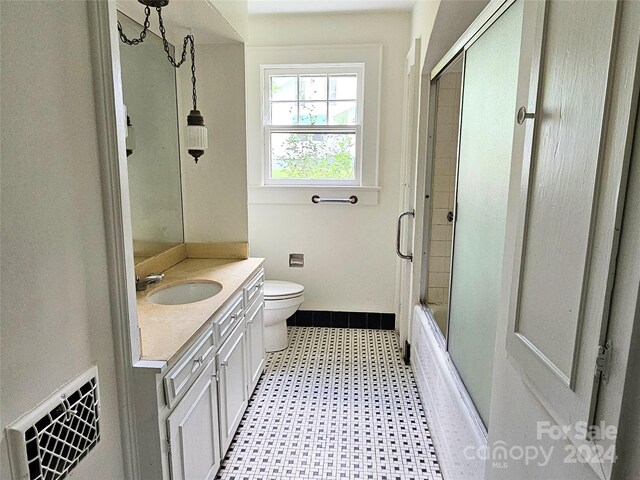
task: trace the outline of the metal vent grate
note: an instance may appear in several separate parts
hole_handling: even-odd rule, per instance
[[[8,428],[8,433],[14,478],[37,480],[56,480],[64,478],[97,443],[100,438],[99,416],[100,408],[98,389],[97,370],[92,366],[92,375],[83,374],[61,391],[51,397],[33,411],[28,413]]]

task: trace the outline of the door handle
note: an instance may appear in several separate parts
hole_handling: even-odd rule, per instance
[[[408,216],[415,217],[415,212],[412,208],[412,210],[401,213],[398,218],[397,225],[396,254],[402,259],[406,259],[412,261],[413,257],[411,253],[407,254],[403,254],[400,249],[401,247],[401,233],[402,221],[403,217]]]

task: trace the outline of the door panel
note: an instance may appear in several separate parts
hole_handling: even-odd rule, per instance
[[[458,168],[451,289],[450,293],[448,349],[451,357],[483,421],[488,425],[496,326],[500,295],[504,240],[513,130],[513,115],[516,99],[522,14],[522,1],[512,6],[466,51],[463,78],[463,93]]]
[[[613,7],[604,2],[597,8],[591,7],[587,11],[571,2],[550,2],[549,6],[542,66],[533,156],[528,180],[529,186],[522,254],[516,329],[525,343],[536,351],[568,386],[572,381],[587,277],[587,270],[599,165],[598,154],[603,123],[604,107],[609,67]],[[582,19],[577,22],[589,21],[598,32],[591,31],[588,40],[567,27],[567,21],[579,11]],[[601,93],[588,95],[588,91]],[[608,18],[610,22],[600,23]]]

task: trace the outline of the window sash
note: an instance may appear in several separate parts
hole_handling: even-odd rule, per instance
[[[263,117],[264,150],[263,155],[263,185],[312,185],[335,186],[353,186],[362,184],[362,125],[364,110],[364,63],[355,63],[353,64],[324,64],[290,65],[281,66],[277,65],[266,65],[262,67],[263,97],[262,101]],[[347,180],[326,178],[322,179],[288,179],[272,178],[272,164],[271,133],[347,133],[355,135],[356,151],[354,162],[354,168],[355,178]],[[327,83],[330,75],[357,75],[357,91],[355,99],[323,100],[317,101],[327,103],[327,115],[329,104],[335,102],[356,101],[356,125],[319,125],[291,124],[279,125],[271,124],[271,105],[279,103],[296,103],[298,111],[298,122],[300,105],[308,100],[300,100],[299,83],[299,76],[315,75],[327,75]],[[271,76],[293,76],[297,78],[296,94],[297,98],[293,100],[271,100]],[[331,96],[327,85],[327,97]]]
[[[362,173],[361,168],[362,146],[361,125],[341,125],[337,126],[317,125],[302,125],[278,126],[266,125],[264,129],[265,142],[264,161],[264,172],[263,176],[265,185],[303,185],[348,186],[361,185],[361,179]],[[356,150],[354,162],[354,179],[334,179],[328,178],[316,179],[272,178],[272,160],[271,137],[271,133],[297,133],[308,134],[312,133],[325,134],[333,133],[338,134],[342,133],[355,135],[355,148]]]

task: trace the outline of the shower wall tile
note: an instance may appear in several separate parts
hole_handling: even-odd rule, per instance
[[[433,184],[434,192],[441,192],[450,193],[450,187],[449,176],[438,176],[434,177]]]
[[[438,125],[436,129],[436,142],[440,142],[444,141],[447,142],[451,142],[455,141],[457,134],[457,125],[453,124],[448,124]]]
[[[460,76],[456,74],[452,72],[441,77],[438,84],[440,89],[455,89],[460,86]],[[458,100],[459,103],[459,97]]]
[[[449,208],[450,204],[450,192],[435,192],[433,196],[433,207],[437,209],[445,209]]]
[[[437,288],[444,288],[448,286],[449,280],[449,275],[444,273],[432,272],[430,275],[430,286]]]
[[[438,124],[453,124],[455,121],[457,108],[453,106],[442,106],[438,105],[437,112],[437,120]]]
[[[457,144],[453,141],[442,141],[440,142],[436,142],[436,158],[438,159],[442,158],[447,159],[451,159],[455,158],[456,154],[456,150]]]
[[[431,238],[434,240],[439,240],[443,241],[450,240],[451,228],[447,225],[441,225],[437,224],[432,227],[433,228]]]
[[[445,263],[446,257],[431,257],[429,263],[429,272],[445,272]],[[431,281],[430,284],[431,286]]]
[[[438,83],[438,90],[437,117],[432,190],[433,194],[429,256],[429,273],[427,299],[429,303],[442,303],[447,301],[449,278],[452,234],[452,223],[447,220],[447,213],[454,210],[455,202],[455,195],[457,140],[460,109],[461,73],[457,72],[450,72],[442,77]]]
[[[451,247],[451,242],[445,241],[431,241],[431,245],[430,252],[431,255],[437,257],[446,257]]]
[[[432,225],[441,225],[445,226],[449,224],[447,217],[449,210],[445,208],[446,209],[434,209],[432,215]],[[432,241],[436,239],[432,239]]]
[[[431,303],[441,304],[444,300],[444,289],[440,288],[430,288],[432,287],[428,288],[428,302]]]
[[[442,270],[446,273],[450,273],[451,261],[451,257],[449,256],[445,257],[444,258],[444,270]]]
[[[439,92],[438,105],[441,106],[450,106],[457,107],[459,104],[459,93],[455,87],[451,88],[440,88]]]

